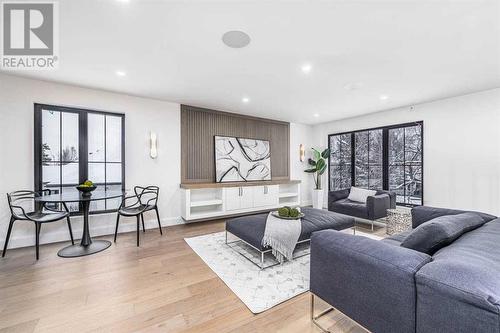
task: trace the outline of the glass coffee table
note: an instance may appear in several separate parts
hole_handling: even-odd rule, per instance
[[[79,257],[89,255],[100,252],[111,246],[111,242],[106,240],[92,240],[89,230],[89,217],[90,203],[94,201],[111,199],[123,197],[126,194],[122,191],[95,191],[89,196],[84,196],[77,190],[73,191],[37,197],[36,196],[35,201],[44,204],[50,203],[54,204],[61,203],[81,203],[83,210],[83,218],[84,222],[83,227],[83,232],[80,244],[71,245],[63,248],[58,252],[58,256],[66,258]]]

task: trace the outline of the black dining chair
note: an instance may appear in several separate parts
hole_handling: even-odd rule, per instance
[[[36,249],[36,260],[39,260],[39,241],[41,225],[46,223],[55,222],[66,218],[72,244],[74,245],[74,241],[72,231],[69,211],[65,203],[63,203],[64,211],[58,210],[56,206],[42,205],[35,202],[36,198],[43,195],[51,195],[51,190],[47,189],[37,192],[26,190],[17,191],[6,194],[11,213],[11,217],[3,250],[2,257],[4,257],[6,253],[13,225],[17,221],[29,221],[35,223]]]
[[[159,187],[155,186],[149,186],[145,187],[137,186],[134,189],[134,195],[124,197],[118,210],[114,239],[114,242],[116,242],[119,224],[120,216],[129,217],[136,217],[137,229],[137,246],[139,246],[140,220],[142,220],[142,224],[143,232],[145,232],[144,213],[150,211],[155,211],[157,217],[160,233],[162,236],[162,229],[157,205],[159,193]],[[127,204],[127,200],[134,199],[136,200],[131,204]]]

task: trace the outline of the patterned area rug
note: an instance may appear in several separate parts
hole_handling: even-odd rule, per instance
[[[254,314],[263,312],[283,302],[309,290],[309,272],[310,256],[306,255],[289,262],[262,270],[224,243],[226,233],[222,232],[184,239],[187,243],[223,281]],[[240,242],[234,245],[256,264],[260,261],[260,254],[245,244]],[[300,252],[308,251],[308,244],[297,247],[295,254],[300,256]],[[268,253],[265,258],[265,266],[274,262],[272,255]],[[357,235],[361,235],[376,239],[381,239],[376,236],[357,232]],[[232,241],[236,238],[229,238],[228,241]],[[350,233],[350,230],[344,231]]]

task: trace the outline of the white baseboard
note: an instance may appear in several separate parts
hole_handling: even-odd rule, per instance
[[[106,221],[90,221],[90,233],[92,237],[110,235],[114,235],[115,225],[115,221],[116,215],[113,215],[113,219],[106,219]],[[46,244],[66,241],[70,240],[67,227],[62,221],[62,227],[57,230],[45,233],[42,226],[40,237],[40,244]],[[35,245],[35,235],[33,226],[33,232],[15,236],[13,234],[9,242],[8,249],[20,248]],[[135,218],[121,218],[119,226],[119,234],[134,231],[136,230],[136,222]],[[83,231],[81,218],[76,219],[72,218],[73,235],[75,240],[80,239]],[[160,218],[162,227],[184,224],[182,218],[180,217]],[[145,229],[151,229],[158,228],[158,223],[156,218],[145,219]],[[0,250],[3,249],[5,239],[1,239]],[[14,224],[14,229],[16,228],[16,224],[26,222],[20,221]],[[104,216],[110,215],[106,213]]]

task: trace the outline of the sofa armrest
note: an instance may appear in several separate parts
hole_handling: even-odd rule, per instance
[[[344,199],[348,197],[350,192],[350,189],[342,189],[344,190],[329,191],[328,194],[328,202],[329,204]]]
[[[311,241],[311,271],[310,276],[311,292],[371,331],[376,332],[415,332],[416,293],[415,275],[419,268],[431,261],[431,256],[408,249],[360,236],[355,236],[331,230],[313,233]]]
[[[396,207],[396,201],[397,197],[396,193],[392,191],[378,190],[377,193],[377,195],[383,194],[387,194],[389,196],[390,200],[390,207],[388,208],[395,209]]]
[[[387,209],[391,208],[391,199],[389,194],[378,194],[380,195],[370,196],[367,198],[367,202],[368,216],[370,220],[373,220],[385,217],[387,216]]]

